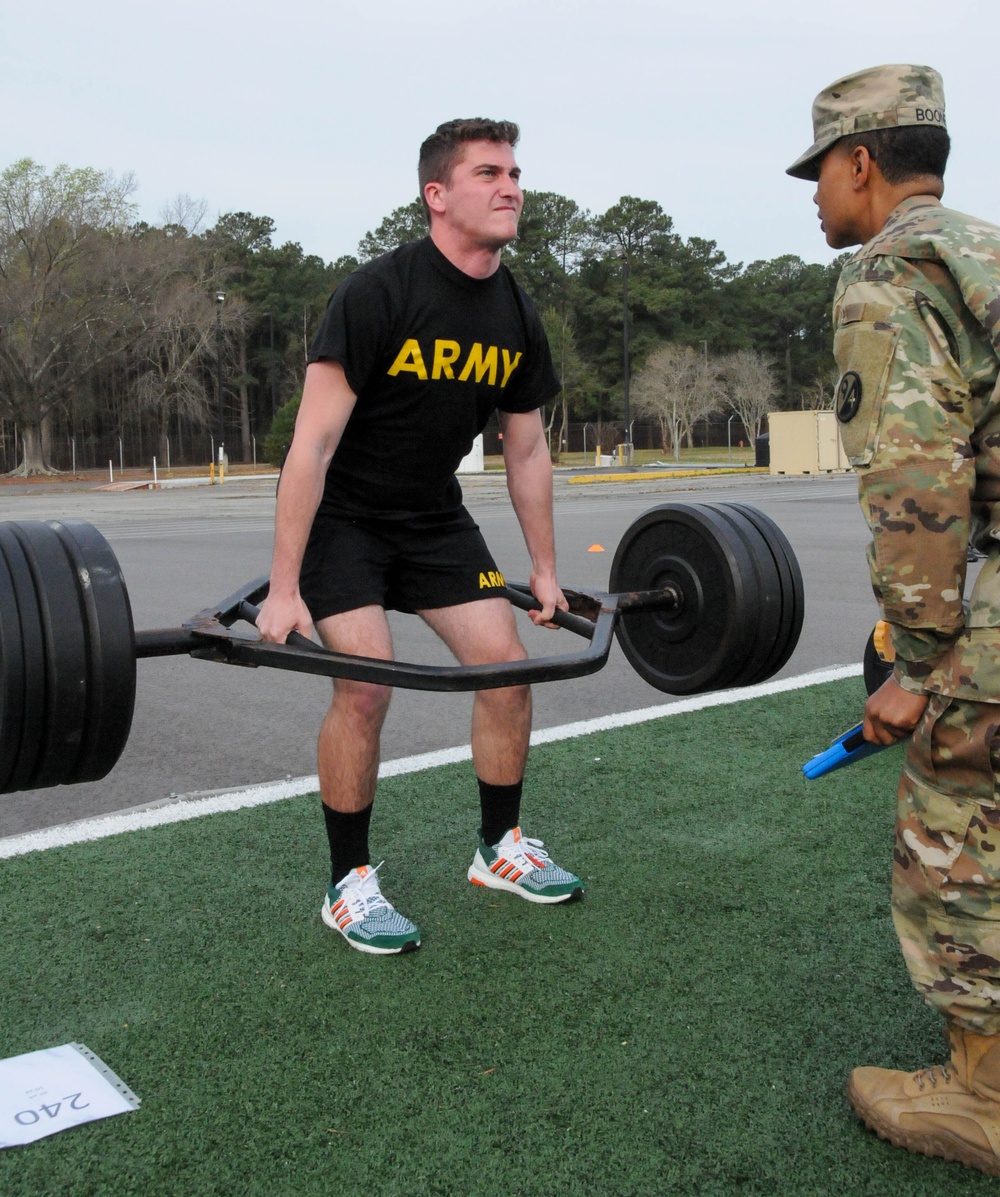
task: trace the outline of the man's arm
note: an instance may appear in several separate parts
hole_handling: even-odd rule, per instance
[[[520,413],[499,412],[508,490],[532,563],[532,572],[529,584],[532,592],[542,604],[542,610],[528,613],[535,624],[554,627],[551,621],[555,608],[567,610],[569,605],[557,583],[552,504],[552,466],[539,410]]]
[[[844,446],[859,475],[861,507],[873,536],[868,555],[873,587],[892,634],[896,656],[894,676],[868,700],[864,725],[866,740],[885,745],[910,734],[927,704],[923,681],[954,644],[965,623],[962,603],[975,474],[969,389],[954,350],[944,317],[910,286],[867,278],[850,282],[837,306],[838,321],[835,351],[842,374],[842,388],[853,379],[854,405],[842,394],[841,429]]]
[[[340,365],[329,360],[309,364],[291,446],[282,473],[277,496],[274,545],[268,597],[262,606],[257,625],[264,640],[283,643],[293,629],[309,636],[313,622],[299,592],[300,568],[314,517],[322,497],[326,473],[356,401]]]

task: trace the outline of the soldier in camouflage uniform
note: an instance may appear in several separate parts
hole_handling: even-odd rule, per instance
[[[909,737],[899,791],[893,879],[893,917],[908,969],[918,991],[946,1020],[952,1061],[911,1074],[875,1068],[855,1069],[847,1093],[860,1118],[885,1139],[913,1151],[953,1159],[1000,1176],[1000,578],[1000,229],[940,205],[948,148],[941,77],[927,66],[882,66],[841,79],[820,93],[813,106],[814,143],[787,172],[818,183],[815,199],[827,242],[834,248],[862,244],[843,269],[834,304],[835,353],[841,373],[835,405],[846,452],[858,476],[861,505],[872,532],[869,560],[874,590],[891,629],[896,655],[894,674],[865,705],[865,738],[884,745]],[[988,558],[963,608],[969,538]]]

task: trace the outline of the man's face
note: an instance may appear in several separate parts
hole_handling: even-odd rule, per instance
[[[523,193],[519,184],[520,170],[516,163],[512,147],[506,143],[477,141],[466,143],[461,160],[454,165],[449,182],[440,186],[438,194],[444,210],[438,215],[449,228],[475,247],[496,251],[516,239],[518,221],[523,205]]]
[[[856,166],[851,152],[835,144],[824,156],[821,162],[818,182],[814,198],[822,228],[827,242],[832,248],[839,249],[862,243],[868,239],[861,230],[858,223],[862,213],[859,194],[854,185]]]

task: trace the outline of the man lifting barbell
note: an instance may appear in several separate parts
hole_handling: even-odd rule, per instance
[[[523,200],[514,150],[520,131],[510,122],[459,120],[443,124],[421,146],[418,175],[431,233],[361,268],[336,290],[311,349],[303,397],[279,489],[270,590],[257,622],[264,639],[281,643],[293,629],[309,634],[314,624],[323,642],[334,651],[377,658],[394,655],[386,610],[414,611],[438,634],[461,663],[482,664],[526,657],[503,589],[504,580],[466,508],[454,472],[495,409],[499,411],[509,491],[532,562],[531,589],[542,605],[531,618],[549,627],[555,610],[568,607],[556,578],[550,457],[538,408],[559,390],[538,313],[499,259],[502,247],[515,239]],[[369,827],[378,771],[380,734],[391,696],[391,688],[337,677],[318,745],[320,787],[331,853],[331,880],[321,917],[358,950],[386,955],[412,950],[420,945],[419,929],[384,900],[369,851]],[[564,903],[583,894],[581,879],[554,864],[540,843],[520,830],[520,805],[531,723],[531,697],[527,685],[476,692],[473,706],[472,748],[481,804],[480,842],[468,872],[470,881],[541,903]]]
[[[323,917],[362,950],[396,953],[416,947],[419,933],[383,900],[366,845],[382,721],[392,686],[448,692],[475,690],[473,736],[484,824],[469,880],[540,902],[566,902],[582,893],[582,884],[518,831],[521,784],[530,727],[530,684],[584,676],[604,667],[614,635],[639,676],[661,691],[683,695],[762,682],[782,669],[795,649],[804,616],[802,578],[792,548],[771,519],[745,504],[667,503],[646,512],[627,530],[612,559],[609,594],[562,590],[555,579],[550,466],[537,406],[557,389],[538,316],[499,262],[499,248],[513,237],[522,202],[512,147],[517,127],[480,121],[446,125],[426,143],[420,173],[433,223],[432,237],[363,268],[337,293],[313,350],[295,441],[279,492],[274,570],[176,627],[135,632],[124,578],[111,547],[96,528],[81,521],[0,522],[0,794],[100,780],[114,767],[128,740],[135,700],[137,659],[183,653],[202,660],[320,674],[335,679],[335,699],[320,736],[320,771],[333,860]],[[530,584],[506,582],[463,506],[453,469],[494,408],[501,412],[509,488],[534,565]],[[394,661],[385,606],[421,612],[462,662],[448,667]],[[527,610],[536,623],[568,629],[590,642],[582,653],[527,659],[508,604]],[[328,649],[303,637],[316,615]]]

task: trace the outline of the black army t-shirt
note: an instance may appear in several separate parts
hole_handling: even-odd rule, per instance
[[[309,353],[309,362],[331,360],[340,363],[357,401],[328,472],[321,513],[404,518],[419,514],[454,512],[461,504],[461,489],[453,474],[495,408],[508,412],[532,411],[558,393],[559,387],[538,313],[503,265],[489,279],[472,279],[452,265],[429,238],[405,245],[357,270],[335,291]]]

